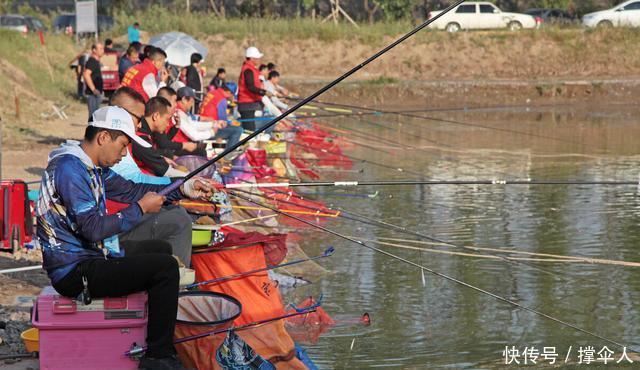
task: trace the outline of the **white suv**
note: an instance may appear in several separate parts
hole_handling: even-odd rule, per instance
[[[632,27],[640,27],[640,1],[635,0],[631,0],[618,5],[610,9],[587,14],[583,16],[583,24],[587,27],[617,27],[621,26]]]
[[[503,12],[490,2],[465,2],[454,9],[431,24],[429,27],[437,29],[445,30],[449,32],[456,32],[462,29],[496,29],[507,28],[514,31],[524,28],[536,28],[538,25],[534,17],[529,15],[517,13]],[[434,11],[429,13],[429,19],[442,12],[440,11]]]

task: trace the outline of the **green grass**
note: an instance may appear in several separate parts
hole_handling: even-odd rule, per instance
[[[31,34],[26,37],[19,33],[14,31],[0,29],[0,58],[5,60],[26,74],[28,81],[28,86],[23,86],[32,89],[40,95],[52,100],[63,100],[69,91],[74,91],[74,80],[70,76],[71,72],[67,64],[77,52],[73,43],[68,37],[57,35],[45,35],[46,50],[41,46],[37,35]],[[47,60],[47,56],[53,75],[53,80],[50,75]]]
[[[253,19],[237,18],[219,19],[208,13],[192,13],[187,15],[182,12],[174,12],[167,8],[156,5],[152,5],[143,12],[132,13],[120,12],[114,15],[116,24],[109,34],[120,35],[125,33],[128,26],[138,21],[144,30],[152,34],[173,31],[180,31],[196,36],[218,34],[233,40],[243,40],[247,39],[265,41],[288,41],[314,38],[323,41],[350,40],[356,40],[369,44],[375,44],[385,42],[389,37],[398,35],[411,29],[411,22],[380,22],[372,25],[360,24],[357,28],[348,23],[342,22],[335,24],[330,22],[322,23],[306,18],[280,19],[257,18]]]

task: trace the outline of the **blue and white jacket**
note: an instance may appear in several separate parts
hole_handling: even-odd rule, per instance
[[[167,185],[138,184],[123,178],[108,168],[96,167],[77,142],[69,141],[50,153],[48,165],[43,175],[37,207],[37,240],[42,249],[44,267],[53,283],[57,282],[74,269],[79,262],[94,258],[116,258],[124,256],[118,246],[117,235],[130,230],[138,224],[143,214],[137,202],[148,192],[158,192]],[[131,205],[116,214],[108,215],[106,211],[106,198]],[[176,190],[167,196],[168,201],[182,198],[180,191]]]

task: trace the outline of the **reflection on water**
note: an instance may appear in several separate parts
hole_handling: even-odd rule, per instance
[[[425,287],[419,270],[353,244],[312,231],[304,244],[310,255],[334,244],[337,254],[322,263],[335,272],[308,289],[295,291],[295,296],[324,293],[326,309],[331,313],[352,314],[371,313],[373,325],[367,328],[336,329],[308,348],[311,356],[322,368],[402,367],[409,368],[500,368],[504,346],[556,346],[563,358],[569,346],[604,346],[602,341],[427,273]],[[415,119],[375,118],[384,128],[353,120],[333,120],[343,128],[353,127],[418,149],[396,151],[391,155],[367,149],[355,150],[353,155],[419,172],[429,179],[530,179],[581,180],[638,180],[640,126],[635,117],[640,112],[607,105],[603,107],[502,110],[470,110],[466,112],[431,112],[430,116],[460,124]],[[416,186],[380,188],[380,195],[374,199],[321,196],[328,203],[463,245],[518,249],[523,251],[640,262],[639,241],[640,202],[636,187],[558,186]],[[639,268],[577,263],[517,263],[396,249],[380,247],[469,283],[627,345],[639,345],[640,313],[636,302],[640,301]],[[329,224],[330,228],[366,239],[385,237],[415,239],[411,236],[343,219]],[[360,163],[365,172],[351,177],[369,180],[410,178],[408,174]],[[468,123],[499,128],[500,130],[472,127]],[[357,188],[362,192],[372,192],[377,189]]]

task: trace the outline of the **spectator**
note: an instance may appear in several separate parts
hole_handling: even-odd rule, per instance
[[[190,58],[191,63],[186,69],[186,86],[191,87],[195,91],[196,95],[196,101],[194,107],[196,113],[199,109],[199,101],[201,101],[203,97],[203,85],[202,76],[200,70],[200,65],[203,59],[202,55],[198,53],[193,53]]]
[[[112,40],[108,38],[108,39],[105,40],[104,48],[105,46],[105,53],[113,53],[117,52],[114,48],[114,44]]]
[[[276,66],[273,62],[269,62],[267,65],[268,72],[272,72],[272,71],[276,70]]]
[[[139,30],[140,26],[138,22],[135,22],[133,25],[128,27],[128,39],[129,43],[140,42],[140,32]]]
[[[213,89],[221,88],[222,86],[226,84],[226,72],[224,68],[219,68],[216,74],[209,84],[210,87],[213,87]]]
[[[136,65],[139,61],[138,57],[139,57],[138,47],[134,44],[130,44],[124,56],[120,58],[118,70],[119,76],[120,81],[122,81],[126,73],[132,66]]]
[[[77,86],[76,94],[79,100],[84,97],[84,91],[85,87],[83,77],[83,73],[85,64],[91,54],[90,51],[83,51],[83,52],[75,56],[74,59],[69,62],[69,67],[74,70],[76,78]]]
[[[99,108],[103,98],[103,83],[100,60],[104,53],[104,47],[100,42],[91,46],[91,54],[84,67],[83,73],[83,77],[85,85],[85,94],[87,101],[89,116],[89,120],[94,112]]]

